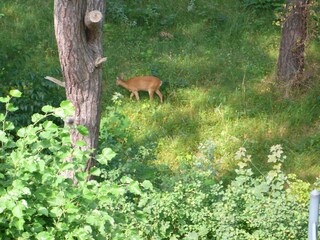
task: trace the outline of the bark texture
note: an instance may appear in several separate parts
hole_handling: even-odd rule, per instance
[[[89,131],[89,135],[84,137],[75,130],[71,131],[71,137],[74,144],[79,140],[83,140],[88,144],[82,150],[92,149],[96,149],[98,145],[99,129],[101,113],[100,104],[101,93],[102,71],[100,67],[103,52],[102,47],[102,32],[104,19],[105,5],[105,0],[54,0],[54,20],[55,32],[59,54],[59,58],[62,70],[63,77],[65,81],[66,96],[74,105],[75,109],[74,122],[75,125],[83,125],[87,127]],[[89,170],[93,164],[93,156],[86,164],[85,170]]]
[[[304,54],[305,44],[307,33],[307,14],[308,0],[287,0],[286,5],[286,12],[287,16],[283,25],[282,33],[282,37],[280,47],[278,62],[278,70],[277,74],[278,76],[278,80],[287,83],[294,80],[298,79],[304,70]]]

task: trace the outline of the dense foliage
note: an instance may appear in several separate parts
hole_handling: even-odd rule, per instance
[[[251,158],[242,147],[235,156],[238,163],[235,176],[230,183],[217,182],[214,173],[203,164],[212,157],[212,152],[203,146],[203,158],[197,157],[196,164],[180,168],[179,174],[167,178],[163,176],[161,183],[155,184],[154,179],[137,181],[126,174],[126,161],[116,168],[112,168],[110,164],[117,154],[109,148],[100,149],[97,159],[99,167],[92,168],[91,173],[97,179],[87,181],[87,174],[81,171],[89,153],[83,152],[78,148],[72,148],[67,126],[63,129],[46,118],[50,116],[64,118],[74,111],[72,105],[66,101],[58,108],[44,106],[41,114],[37,113],[32,116],[32,124],[16,130],[17,136],[10,135],[15,126],[6,120],[7,114],[13,114],[17,109],[12,103],[12,97],[20,97],[21,93],[14,89],[9,96],[0,99],[5,104],[6,114],[0,114],[2,128],[0,132],[1,153],[0,176],[0,239],[154,239],[305,239],[307,232],[307,200],[302,197],[306,191],[301,191],[307,184],[287,176],[280,168],[285,159],[281,145],[273,146],[267,160],[273,167],[266,175],[255,176],[250,168]],[[125,123],[117,109],[108,109],[114,113],[109,115],[113,120],[107,120],[121,125],[118,129],[124,129],[122,134],[110,134],[111,138],[125,136]],[[76,170],[77,186],[72,180],[63,178],[63,171]],[[66,157],[72,157],[73,162],[65,162]],[[84,142],[78,141],[77,146],[83,146]],[[77,128],[85,134],[82,126]]]

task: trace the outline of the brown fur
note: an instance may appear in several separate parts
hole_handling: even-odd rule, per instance
[[[121,86],[125,88],[131,92],[130,98],[131,100],[134,94],[136,98],[139,102],[139,96],[138,91],[147,91],[149,94],[150,100],[153,100],[153,96],[155,92],[159,97],[162,104],[163,101],[163,97],[159,89],[162,84],[162,82],[159,78],[152,76],[139,76],[141,77],[137,77],[131,78],[126,81],[117,78],[116,83],[116,84]]]

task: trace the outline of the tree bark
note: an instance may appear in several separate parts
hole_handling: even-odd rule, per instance
[[[74,125],[84,125],[89,131],[88,136],[83,136],[76,130],[71,130],[71,137],[74,147],[78,140],[83,140],[88,144],[82,150],[95,149],[98,147],[99,130],[101,114],[100,104],[101,106],[101,88],[102,76],[101,63],[106,60],[102,56],[103,52],[102,47],[102,36],[105,8],[105,0],[54,0],[54,20],[55,32],[59,54],[59,58],[62,70],[63,77],[65,81],[66,96],[73,104],[75,108],[74,121]],[[94,153],[91,159],[88,160],[84,169],[89,171],[94,162]]]
[[[277,66],[278,68],[277,74],[279,82],[289,83],[290,81],[297,80],[304,70],[304,56],[305,42],[307,34],[307,14],[308,0],[287,0],[286,5],[286,14],[287,14],[282,30],[282,37],[280,46],[279,55]]]

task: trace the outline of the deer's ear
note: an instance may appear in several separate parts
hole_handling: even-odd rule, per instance
[[[117,75],[116,80],[119,80],[119,77]]]

